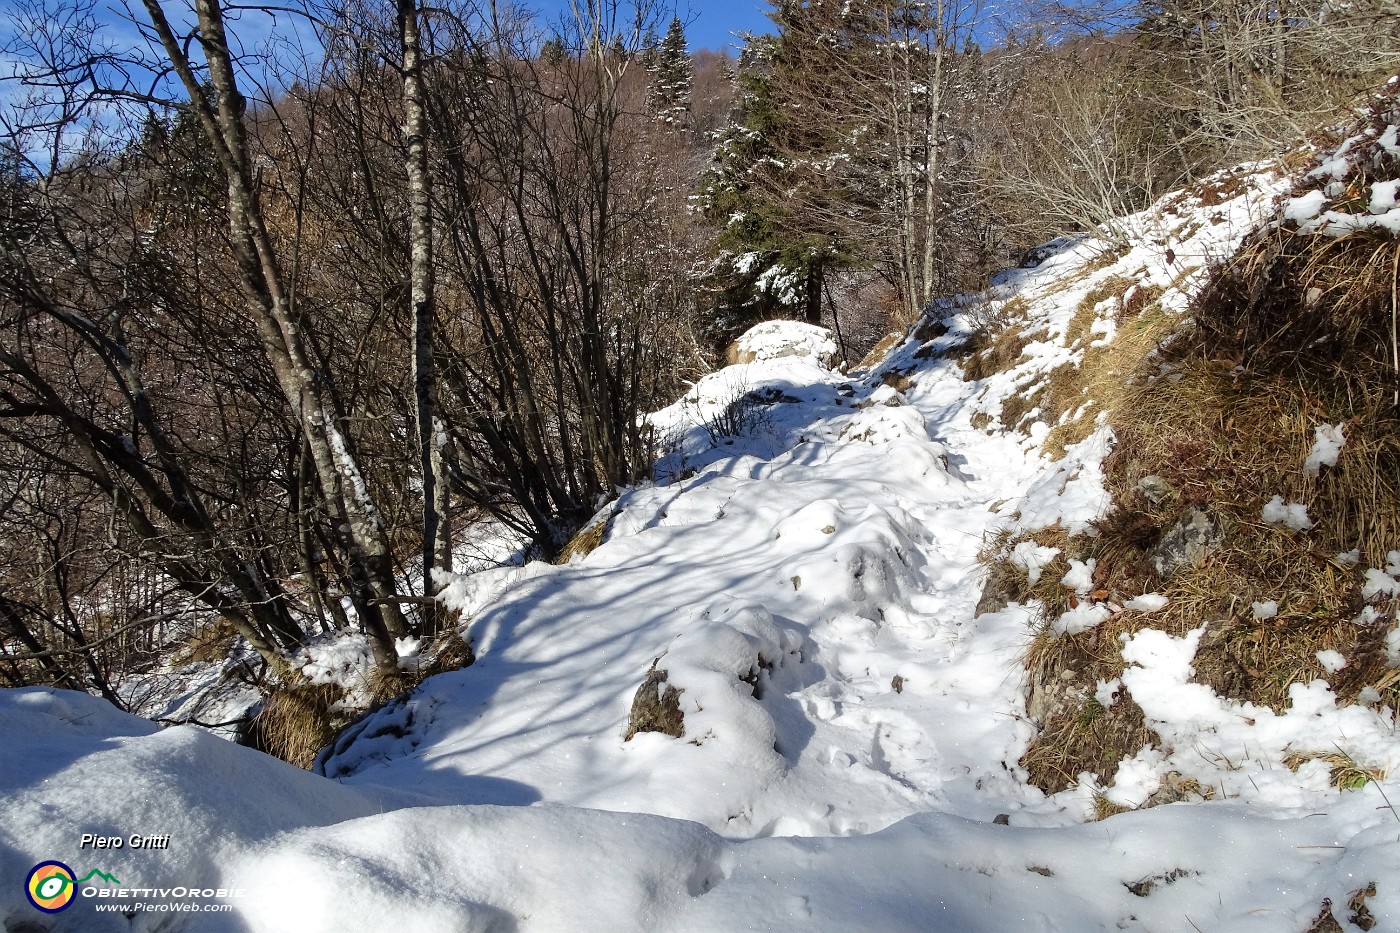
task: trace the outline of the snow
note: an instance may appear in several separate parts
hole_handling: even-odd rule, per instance
[[[1060,553],[1060,548],[1038,545],[1033,541],[1023,541],[1017,543],[1010,552],[1009,559],[1012,564],[1025,572],[1031,586],[1039,581],[1044,567],[1048,564]]]
[[[1397,187],[1400,182],[1393,179],[1370,182],[1364,212],[1356,212],[1360,204],[1340,202],[1334,209],[1325,209],[1330,200],[1339,199],[1364,183],[1361,173],[1371,168],[1381,169],[1387,161],[1400,155],[1400,147],[1396,147],[1397,125],[1393,109],[1388,124],[1376,139],[1370,138],[1374,131],[1369,129],[1347,139],[1315,169],[1305,176],[1304,182],[1323,186],[1288,199],[1282,210],[1282,221],[1294,224],[1298,233],[1305,235],[1316,234],[1337,237],[1373,230],[1400,235],[1400,209],[1397,205]]]
[[[1060,582],[1062,586],[1072,590],[1078,595],[1083,596],[1088,594],[1093,587],[1093,577],[1096,561],[1092,558],[1087,561],[1081,561],[1074,559],[1069,560],[1070,568],[1063,577]]]
[[[1371,195],[1368,210],[1373,215],[1387,214],[1397,206],[1397,190],[1400,190],[1400,179],[1374,182],[1371,186]]]
[[[1169,214],[1160,206],[1123,222],[1135,245],[1110,263],[1093,239],[1064,240],[1035,267],[1002,274],[988,292],[939,304],[950,330],[934,348],[965,338],[979,313],[1022,298],[1029,332],[1045,331],[1008,371],[968,383],[956,363],[910,338],[870,373],[836,372],[831,335],[797,324],[773,325],[740,341],[752,358],[706,377],[650,421],[667,443],[653,480],[623,491],[594,518],[609,523],[605,541],[567,565],[473,563],[474,572],[436,578],[479,655],[473,667],[436,676],[363,720],[323,752],[312,775],[188,726],[162,729],[81,694],[37,689],[0,691],[1,875],[18,880],[43,858],[112,873],[127,887],[178,884],[238,891],[231,913],[99,913],[81,897],[52,930],[222,931],[707,930],[1307,930],[1326,900],[1343,923],[1355,892],[1376,881],[1366,905],[1381,929],[1400,929],[1400,825],[1380,779],[1346,791],[1333,785],[1330,761],[1342,754],[1373,776],[1400,774],[1396,717],[1373,684],[1366,703],[1342,706],[1328,681],[1348,660],[1323,650],[1278,711],[1222,697],[1194,678],[1195,651],[1213,623],[1203,619],[1181,637],[1145,628],[1122,640],[1123,675],[1080,689],[1106,708],[1130,698],[1141,707],[1153,741],[1102,784],[1089,775],[1052,797],[1031,786],[1019,762],[1036,729],[1027,711],[1024,659],[1039,607],[1016,603],[977,615],[985,574],[976,557],[989,540],[1012,541],[1011,561],[1035,583],[1061,552],[1030,538],[1040,532],[1090,533],[1111,506],[1102,467],[1116,440],[1107,424],[1091,421],[1059,458],[1042,453],[1047,428],[978,430],[972,421],[1084,353],[1062,339],[1084,295],[1114,275],[1163,289],[1162,308],[1184,310],[1206,267],[1264,218],[1281,182],[1250,174],[1233,202]],[[1050,636],[1085,631],[1121,610],[1093,590],[1094,562],[1073,560],[1059,579],[1079,603],[1050,623]],[[683,735],[627,731],[634,696],[654,670],[676,691]],[[301,658],[312,678],[344,684],[367,659],[363,638],[317,638]],[[1098,804],[1148,805],[1173,772],[1211,797],[1094,820]],[[1400,550],[1363,578],[1372,618],[1394,624],[1377,601],[1400,594]],[[83,850],[83,834],[169,833],[170,849]],[[4,923],[47,922],[13,882],[0,889]],[[1275,496],[1263,518],[1302,529],[1307,507]],[[1335,464],[1343,436],[1319,433],[1309,464]],[[1167,598],[1148,592],[1124,600],[1122,610],[1155,613]],[[1400,627],[1387,634],[1390,661],[1400,667]],[[729,434],[716,427],[737,405],[742,416]],[[1165,269],[1162,240],[1172,241],[1179,262]],[[1257,602],[1257,619],[1277,616],[1276,603]],[[400,645],[406,663],[421,646]]]
[[[1385,597],[1392,598],[1400,598],[1400,551],[1390,551],[1387,556],[1387,565],[1383,568],[1369,568],[1365,571],[1362,592],[1363,598],[1369,602]]]
[[[1314,190],[1304,195],[1290,200],[1285,207],[1283,212],[1285,219],[1301,225],[1316,218],[1321,212],[1328,199],[1322,190]]]
[[[755,326],[736,340],[735,347],[743,362],[761,362],[784,357],[807,358],[821,365],[833,366],[840,352],[829,330],[814,325],[793,321],[770,321]]]
[[[1316,653],[1316,657],[1319,664],[1326,672],[1334,674],[1342,670],[1347,664],[1346,658],[1340,653],[1334,650],[1321,650]]]
[[[1168,597],[1153,593],[1133,597],[1123,603],[1125,609],[1152,612],[1160,610],[1170,603]]]
[[[1305,461],[1304,469],[1307,474],[1314,477],[1319,475],[1322,467],[1335,467],[1345,442],[1344,425],[1328,425],[1324,424],[1315,428],[1315,441]]]
[[[1296,531],[1305,531],[1311,529],[1314,524],[1307,514],[1307,505],[1300,503],[1285,503],[1280,495],[1275,495],[1262,509],[1261,517],[1265,523],[1281,525]]]
[[[1078,605],[1061,614],[1051,625],[1051,632],[1060,636],[1077,634],[1095,627],[1110,617],[1112,612],[1107,605],[1082,602]]]

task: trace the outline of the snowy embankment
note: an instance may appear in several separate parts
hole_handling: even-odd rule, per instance
[[[988,535],[1006,527],[1085,526],[1107,507],[1099,464],[1113,437],[1105,426],[1052,462],[1039,452],[1049,426],[1031,420],[1028,435],[973,424],[1075,355],[1062,338],[1077,307],[1103,278],[1121,275],[1161,291],[1161,306],[1179,314],[1204,275],[1263,214],[1277,186],[1248,176],[1230,199],[1181,200],[1126,221],[1138,245],[1108,256],[1097,242],[1068,243],[1036,268],[1010,272],[987,294],[950,301],[871,373],[835,372],[825,337],[800,325],[772,326],[752,339],[748,361],[709,376],[653,422],[674,443],[651,485],[626,492],[597,517],[608,524],[602,545],[569,565],[495,569],[455,580],[444,598],[463,612],[480,659],[473,667],[430,679],[409,697],[378,712],[322,756],[320,778],[186,727],[162,731],[80,695],[38,689],[0,693],[1,786],[7,815],[0,832],[1,917],[9,929],[54,930],[539,930],[1307,930],[1327,901],[1344,924],[1355,892],[1377,882],[1362,907],[1383,928],[1400,929],[1400,822],[1379,780],[1345,793],[1305,768],[1295,775],[1277,761],[1292,734],[1317,742],[1358,729],[1400,766],[1393,711],[1329,708],[1325,685],[1303,685],[1290,715],[1251,718],[1190,686],[1188,640],[1139,638],[1126,687],[1151,715],[1178,771],[1191,751],[1228,743],[1245,757],[1202,761],[1200,779],[1227,789],[1217,801],[1156,807],[1096,822],[1092,783],[1049,797],[1027,784],[1018,762],[1035,729],[1026,711],[1022,651],[1030,639],[1035,609],[1015,604],[976,616],[982,581],[976,558]],[[43,858],[115,875],[127,889],[182,885],[239,890],[233,913],[94,913],[93,897],[49,916],[28,905],[19,882]],[[971,382],[944,352],[1012,301],[1046,339],[1029,342],[1016,366]],[[170,834],[168,850],[79,849],[81,835]],[[1121,773],[1124,789],[1149,794],[1166,765],[1164,750]],[[644,684],[667,731],[628,731]],[[1113,338],[1110,314],[1095,339]]]

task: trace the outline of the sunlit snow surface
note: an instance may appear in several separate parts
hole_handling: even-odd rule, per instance
[[[1233,201],[1206,207],[1187,201],[1128,220],[1140,245],[1106,265],[1095,241],[1068,242],[1038,267],[1005,274],[988,293],[945,303],[948,335],[902,344],[876,372],[841,374],[818,362],[830,344],[804,327],[771,327],[749,348],[757,361],[714,373],[652,422],[667,447],[654,484],[626,491],[598,516],[609,523],[605,543],[571,565],[489,569],[454,581],[445,599],[462,610],[480,658],[474,667],[430,679],[407,700],[384,708],[322,758],[320,778],[190,728],[158,729],[83,695],[43,690],[1,692],[0,920],[52,930],[454,931],[469,930],[1306,930],[1327,898],[1345,925],[1352,893],[1376,881],[1367,908],[1380,929],[1400,929],[1400,816],[1387,806],[1384,781],[1347,793],[1331,788],[1326,761],[1283,767],[1288,752],[1345,750],[1360,766],[1400,772],[1393,711],[1336,706],[1324,681],[1298,685],[1284,715],[1225,700],[1189,680],[1196,640],[1143,631],[1123,647],[1130,666],[1119,683],[1097,685],[1103,703],[1125,689],[1142,707],[1162,746],[1125,763],[1112,787],[1082,786],[1047,799],[1016,764],[1031,737],[1021,662],[1034,609],[1017,605],[973,618],[982,583],[975,556],[989,534],[1007,526],[1084,528],[1108,507],[1099,463],[1114,441],[1106,426],[1053,463],[1038,452],[1046,425],[1021,434],[973,429],[971,419],[1076,355],[1059,339],[1085,293],[1114,274],[1166,288],[1163,307],[1183,311],[1203,272],[1264,215],[1277,186],[1260,175]],[[99,914],[87,899],[52,917],[33,910],[21,887],[30,865],[47,858],[114,873],[126,886],[203,885],[242,889],[233,914]],[[971,383],[939,352],[965,335],[975,312],[1020,297],[1050,334],[1010,371]],[[634,694],[654,664],[680,693],[685,735],[624,734]],[[1163,806],[1090,823],[1095,792],[1122,806],[1141,804],[1170,769],[1217,789],[1217,802]],[[78,849],[82,834],[170,833],[167,851]],[[1029,572],[1050,559],[1033,547],[1018,556]],[[1382,589],[1395,581],[1390,567],[1369,570]],[[1082,588],[1087,567],[1064,582]]]

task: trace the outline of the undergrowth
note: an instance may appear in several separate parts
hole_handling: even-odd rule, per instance
[[[1050,793],[1069,788],[1087,771],[1106,786],[1123,760],[1157,739],[1123,690],[1108,707],[1096,697],[1096,687],[1123,674],[1122,638],[1149,626],[1178,637],[1207,624],[1193,663],[1196,679],[1222,696],[1286,712],[1291,685],[1324,679],[1340,702],[1400,707],[1400,670],[1390,666],[1384,645],[1400,600],[1382,595],[1364,599],[1363,575],[1400,546],[1400,240],[1373,227],[1346,236],[1304,235],[1288,223],[1275,223],[1247,239],[1230,262],[1214,271],[1184,327],[1156,303],[1160,295],[1111,276],[1086,295],[1063,338],[1084,356],[1052,373],[1035,403],[1051,429],[1043,448],[1057,458],[1106,418],[1117,440],[1103,467],[1113,510],[1087,534],[1071,536],[1058,527],[996,539],[983,552],[989,587],[984,608],[1001,601],[1039,602],[1041,623],[1027,654],[1031,714],[1042,729],[1022,759],[1033,783]],[[1284,764],[1294,768],[1311,759],[1328,763],[1334,786],[1351,789],[1386,777],[1334,749],[1301,749]],[[1163,540],[1189,519],[1213,530],[1209,548],[1186,566],[1169,566],[1161,559]],[[1083,598],[1108,607],[1109,618],[1088,631],[1056,636],[1051,623]],[[1303,468],[1321,426],[1340,426],[1346,440],[1336,463],[1311,472]],[[1274,496],[1305,506],[1313,527],[1298,531],[1264,521],[1264,507]],[[1367,158],[1347,191],[1368,192],[1371,181],[1400,177],[1400,157]],[[1015,560],[1016,546],[1027,543],[1060,549],[1034,582]],[[1095,562],[1091,593],[1079,596],[1059,583],[1072,559]],[[1152,612],[1126,610],[1123,604],[1144,592],[1168,596],[1167,606]],[[972,359],[975,367],[1015,361],[993,342]],[[1117,328],[1113,342],[1095,341],[1095,322],[1111,315]],[[1325,669],[1318,652],[1339,652],[1346,662],[1339,670]]]

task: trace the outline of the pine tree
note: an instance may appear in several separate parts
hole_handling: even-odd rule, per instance
[[[642,43],[642,63],[649,77],[649,90],[654,80],[659,59],[660,39],[653,25],[648,24]]]
[[[673,17],[665,37],[654,53],[654,67],[649,68],[650,78],[648,95],[652,112],[662,121],[679,126],[689,126],[691,111],[691,93],[693,72],[683,25],[679,17]]]
[[[969,137],[949,114],[961,104],[956,88],[966,64],[979,58],[966,42],[972,31],[961,10],[905,0],[776,0],[771,16],[778,34],[751,40],[740,63],[741,106],[721,141],[716,164],[701,193],[707,218],[722,229],[717,239],[722,255],[715,268],[716,307],[721,321],[793,313],[813,322],[820,320],[825,279],[835,269],[861,267],[878,272],[895,290],[907,315],[913,316],[944,286],[962,284],[953,226],[961,220],[974,183],[963,164],[971,149]]]

